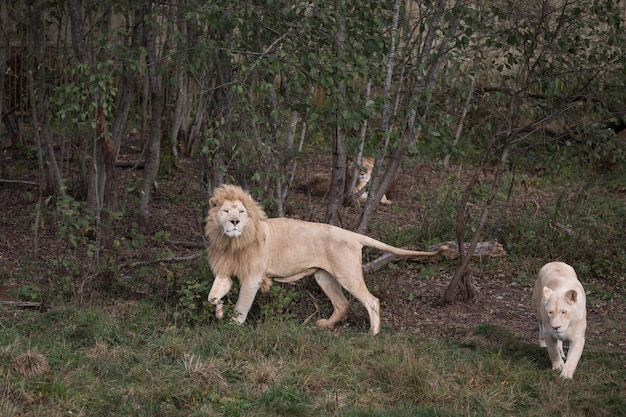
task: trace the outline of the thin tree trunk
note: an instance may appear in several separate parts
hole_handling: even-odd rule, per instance
[[[284,145],[282,149],[282,155],[280,163],[279,172],[280,175],[275,175],[275,191],[277,199],[276,215],[279,217],[284,217],[285,213],[284,204],[287,193],[289,188],[290,183],[283,184],[283,173],[285,178],[290,178],[289,175],[288,168],[292,165],[295,172],[296,158],[296,153],[294,148],[295,144],[295,138],[299,119],[299,115],[297,111],[292,111],[290,117],[284,137]]]
[[[145,43],[147,54],[147,74],[150,97],[150,129],[146,145],[145,154],[144,176],[141,188],[140,211],[140,224],[145,233],[151,233],[150,213],[149,207],[152,188],[157,178],[160,161],[160,150],[162,130],[162,120],[164,97],[162,86],[162,63],[157,50],[155,28],[150,24],[144,25]],[[163,50],[165,51],[167,47],[167,39],[164,43]],[[149,10],[147,10],[145,16],[149,16]]]
[[[329,224],[338,226],[340,223],[339,211],[342,206],[345,184],[347,153],[346,149],[344,128],[339,121],[339,110],[337,107],[335,115],[337,124],[334,137],[333,150],[331,181],[328,198],[326,221]],[[335,36],[335,52],[338,62],[341,62],[345,42],[346,20],[344,15],[338,17],[337,22],[338,27]],[[340,95],[345,99],[346,92],[344,87],[338,87],[336,94]],[[345,100],[340,101],[345,103]]]
[[[455,133],[455,137],[452,146],[453,148],[457,146],[461,136],[463,129],[464,124],[472,99],[475,85],[476,81],[476,77],[472,77],[472,79],[468,93],[468,95],[465,101],[459,121]],[[444,162],[443,164],[445,169],[449,168],[449,163],[451,155],[447,154],[444,158]]]
[[[391,124],[390,125],[391,113],[391,100],[394,65],[396,54],[396,45],[398,30],[401,0],[396,0],[394,3],[392,24],[390,37],[391,41],[386,64],[386,72],[383,96],[384,101],[381,126],[381,133],[384,138],[384,150],[386,150],[390,134]],[[370,181],[370,192],[356,230],[359,233],[365,233],[369,223],[375,212],[381,199],[385,189],[380,182],[379,168],[382,164],[382,160],[377,156],[375,159],[374,169]],[[390,184],[392,180],[398,174],[400,164],[405,152],[396,152],[390,166],[387,170],[388,178],[386,183]]]
[[[182,129],[183,125],[184,110],[187,106],[189,99],[187,92],[186,72],[183,63],[184,54],[179,50],[175,61],[176,86],[176,101],[172,129],[170,139],[171,149],[175,165],[178,165],[179,155],[179,134],[186,135],[186,131]],[[177,26],[183,40],[187,38],[187,27],[186,20],[183,15],[184,11],[184,7],[177,7]],[[182,41],[179,46],[182,50]]]
[[[506,165],[510,140],[510,135],[507,135],[501,153],[498,166],[492,181],[492,188],[489,196],[485,202],[470,245],[466,253],[464,252],[465,216],[466,207],[470,197],[475,187],[478,183],[478,178],[481,172],[483,171],[497,140],[497,135],[492,139],[474,173],[472,178],[466,188],[457,211],[456,228],[457,241],[459,253],[459,266],[449,284],[446,290],[443,298],[444,302],[450,304],[455,302],[457,294],[460,292],[464,301],[474,298],[475,292],[471,279],[469,267],[469,263],[480,238],[483,229],[487,219],[489,211],[497,194]]]
[[[351,204],[354,200],[354,192],[359,176],[359,172],[362,162],[363,153],[368,125],[368,119],[365,119],[361,127],[359,137],[359,149],[354,159],[350,174],[350,183],[346,185],[344,196],[344,204]],[[368,80],[365,93],[365,103],[370,99],[372,81]]]
[[[111,135],[115,151],[115,157],[119,157],[124,130],[127,124],[131,103],[133,99],[137,80],[139,79],[138,72],[132,68],[138,63],[124,62],[118,86],[118,91],[115,108],[112,118],[111,127]],[[130,49],[139,48],[143,36],[143,24],[136,24],[132,29]],[[141,17],[141,10],[135,10],[135,18]]]
[[[188,141],[186,144],[184,154],[187,157],[191,156],[200,142],[201,144],[202,135],[206,126],[206,117],[209,113],[209,103],[211,99],[211,95],[205,91],[208,90],[201,85],[199,96],[197,100],[194,119],[191,127]],[[215,83],[214,79],[212,83]]]
[[[62,177],[57,161],[52,142],[53,138],[50,122],[50,114],[44,70],[42,44],[42,33],[43,23],[41,14],[42,6],[41,1],[36,1],[30,8],[30,42],[28,42],[29,54],[31,58],[29,74],[30,95],[32,111],[32,120],[34,129],[34,137],[38,151],[39,168],[42,174],[46,169],[45,181],[39,181],[46,192],[52,194],[57,193],[61,195],[65,194]],[[36,95],[35,88],[39,91]]]

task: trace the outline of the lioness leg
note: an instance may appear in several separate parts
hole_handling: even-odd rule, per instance
[[[559,346],[558,340],[552,337],[548,337],[546,341],[547,348],[550,360],[551,360],[552,368],[554,370],[562,370],[564,363],[561,354]]]
[[[570,341],[568,351],[567,358],[563,367],[561,374],[562,377],[571,379],[575,371],[582,354],[585,342],[585,340],[583,339],[579,341]]]
[[[347,316],[349,309],[349,303],[343,294],[342,288],[336,280],[327,272],[323,270],[317,270],[314,274],[316,281],[326,295],[330,300],[334,309],[333,314],[327,319],[319,319],[317,322],[318,327],[323,328],[331,328],[338,322]]]
[[[546,347],[546,343],[544,338],[544,334],[543,325],[541,317],[538,317],[538,343],[540,347]]]

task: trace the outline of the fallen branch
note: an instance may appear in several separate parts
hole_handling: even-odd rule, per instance
[[[0,179],[0,183],[17,184],[30,185],[37,186],[40,184],[39,183],[34,181],[20,180],[16,180]]]
[[[476,257],[483,257],[487,256],[494,257],[506,256],[506,252],[502,246],[502,245],[497,242],[479,242],[474,252],[471,256]],[[394,262],[409,258],[389,253],[386,253],[362,266],[364,274],[380,269],[386,263]],[[456,259],[458,256],[458,246],[453,242],[445,242],[430,247],[429,251],[436,251],[440,246],[444,245],[448,246],[448,250],[445,253],[449,259]],[[469,249],[469,243],[465,245],[465,250]]]
[[[13,301],[0,301],[0,305],[12,306],[15,307],[26,308],[35,307],[40,308],[42,304],[41,302],[33,302]]]
[[[500,243],[488,241],[486,242],[478,242],[474,251],[471,255],[473,257],[502,257],[506,255],[506,251]],[[448,246],[447,256],[451,259],[455,259],[459,256],[458,245],[454,242],[448,242],[432,246],[436,249],[443,244]],[[465,243],[464,246],[466,256],[470,256],[468,252],[471,243]]]
[[[142,161],[131,161],[119,160],[115,162],[115,166],[119,168],[142,169],[144,168],[144,162]]]
[[[179,257],[168,257],[142,261],[132,261],[120,264],[120,267],[134,266],[147,265],[158,263],[166,263],[185,262],[189,261],[194,260],[203,255],[203,253],[195,253],[197,254],[187,256]]]
[[[206,244],[199,242],[188,241],[170,240],[166,240],[166,243],[170,245],[184,247],[182,248],[195,249],[204,249],[206,246]]]

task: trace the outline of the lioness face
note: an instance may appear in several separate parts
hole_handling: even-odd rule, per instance
[[[544,290],[544,299],[545,317],[550,326],[549,331],[558,339],[563,340],[571,322],[576,318],[576,303],[577,293],[573,290],[568,291],[564,296],[563,293],[555,292],[546,287]]]
[[[250,219],[245,206],[239,201],[225,200],[223,204],[216,215],[216,219],[219,225],[221,225],[226,236],[234,238],[241,236],[241,235],[248,224]]]

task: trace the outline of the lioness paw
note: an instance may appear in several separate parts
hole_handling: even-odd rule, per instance
[[[560,363],[554,363],[552,364],[552,368],[553,370],[562,371],[564,364],[565,363],[561,361]]]

